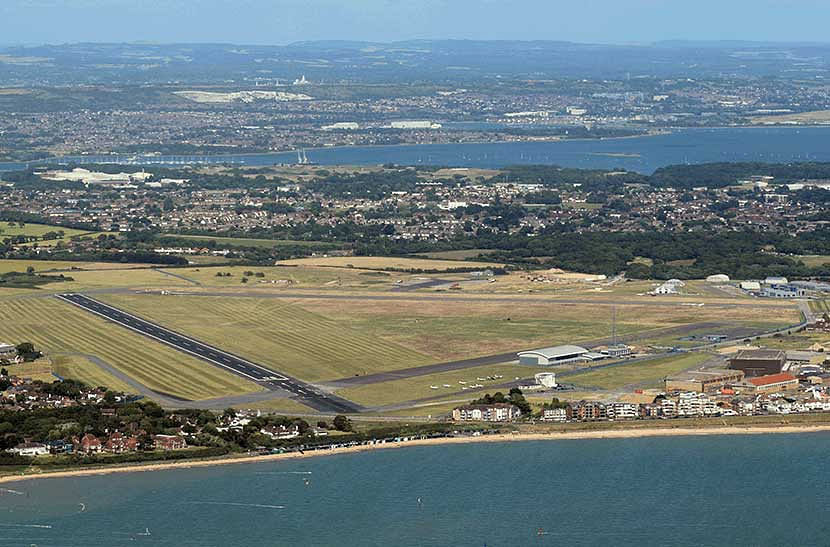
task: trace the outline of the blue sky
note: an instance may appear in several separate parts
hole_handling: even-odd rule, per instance
[[[409,0],[0,0],[0,44],[35,43],[152,41],[157,42],[225,42],[251,44],[281,44],[302,40],[336,39],[386,41],[419,38],[514,39],[542,39],[608,43],[647,42],[665,39],[791,41],[830,41],[825,27],[830,19],[830,0]]]

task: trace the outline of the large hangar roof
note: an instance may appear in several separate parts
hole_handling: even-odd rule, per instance
[[[562,346],[557,346],[527,351],[519,352],[518,356],[529,355],[539,355],[548,359],[559,359],[570,356],[582,355],[583,354],[588,353],[588,350],[582,347],[574,345],[560,345]]]

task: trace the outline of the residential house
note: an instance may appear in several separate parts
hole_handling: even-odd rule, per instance
[[[103,448],[102,442],[94,435],[87,433],[78,442],[76,451],[85,454],[92,454],[101,452]]]
[[[45,455],[50,452],[46,444],[34,442],[25,442],[19,444],[13,448],[8,450],[9,452],[23,456],[34,456]]]
[[[176,450],[183,449],[187,447],[186,441],[183,437],[175,435],[156,435],[153,437],[154,441],[154,448],[157,450]]]

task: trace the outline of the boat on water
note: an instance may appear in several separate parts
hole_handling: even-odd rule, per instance
[[[316,165],[316,163],[312,162],[308,157],[304,148],[302,148],[297,151],[297,165]]]

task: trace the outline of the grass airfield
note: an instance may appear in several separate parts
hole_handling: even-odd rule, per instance
[[[305,381],[320,383],[346,378],[551,345],[597,341],[611,337],[611,316],[616,315],[616,335],[636,338],[633,343],[641,351],[652,345],[694,345],[681,340],[684,332],[701,335],[731,328],[766,330],[798,323],[800,317],[792,302],[752,299],[715,290],[702,282],[690,282],[680,296],[646,297],[652,282],[581,283],[568,278],[552,283],[533,281],[534,276],[521,272],[495,277],[494,284],[472,278],[470,274],[450,271],[459,268],[495,266],[440,258],[329,257],[337,260],[308,259],[264,267],[229,265],[155,269],[147,265],[33,261],[0,261],[0,271],[25,271],[30,264],[39,272],[63,272],[74,281],[48,284],[38,289],[0,289],[0,342],[31,341],[50,358],[46,378],[51,374],[130,392],[134,388],[89,359],[90,355],[153,391],[187,400],[230,398],[259,390],[258,386],[50,297],[57,292],[86,292],[96,298]],[[369,407],[407,404],[422,399],[470,400],[500,383],[475,379],[503,375],[504,382],[531,378],[539,368],[506,363],[451,372],[403,378],[339,390],[338,394]],[[666,374],[699,366],[701,359],[647,361],[571,377],[568,381],[597,390],[611,390],[634,384],[650,385]],[[300,413],[305,407],[290,399],[274,399],[244,405],[268,410]],[[401,288],[437,278],[448,283],[407,290]],[[416,274],[396,270],[416,268],[440,273]],[[470,390],[470,382],[484,386]]]

